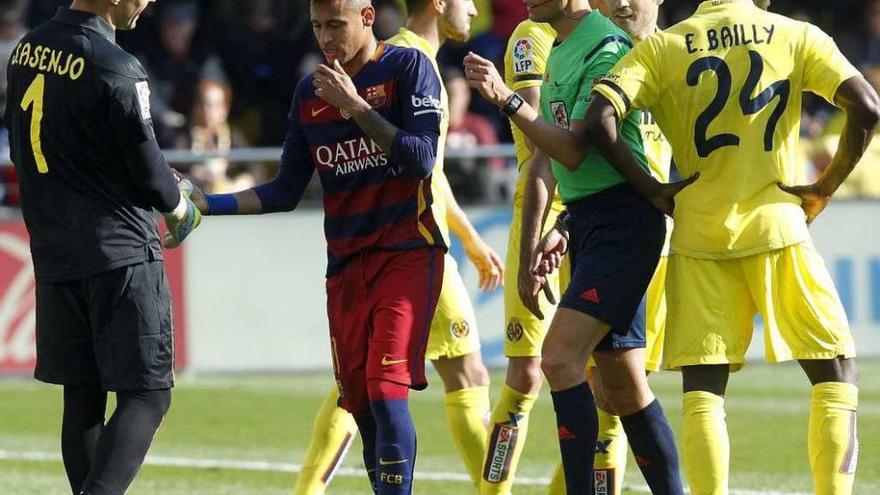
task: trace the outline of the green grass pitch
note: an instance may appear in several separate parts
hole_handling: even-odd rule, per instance
[[[289,494],[308,441],[313,415],[333,382],[327,374],[230,377],[180,377],[170,413],[153,446],[151,463],[144,467],[129,493],[133,495],[212,495]],[[806,450],[806,432],[809,385],[796,365],[779,366],[751,365],[732,377],[728,395],[728,422],[732,446],[732,495],[793,494],[812,492]],[[70,493],[59,458],[61,389],[28,380],[2,380],[0,386],[0,491],[5,495],[65,495]],[[476,493],[467,482],[459,480],[465,474],[448,434],[439,379],[434,375],[428,391],[413,394],[412,407],[419,435],[418,471],[433,473],[438,480],[417,480],[415,492],[424,495]],[[880,361],[862,362],[859,433],[861,444],[856,494],[879,494],[880,486]],[[532,415],[527,448],[520,463],[519,476],[531,478],[531,483],[515,488],[516,495],[546,493],[537,481],[550,475],[558,457],[552,409],[547,392],[543,394]],[[341,473],[334,479],[328,494],[366,494],[370,492],[360,469],[360,443],[354,444]],[[680,429],[680,379],[677,373],[664,373],[650,378],[677,433]],[[626,481],[628,494],[644,492],[644,481],[630,460]],[[503,375],[493,372],[493,399]]]

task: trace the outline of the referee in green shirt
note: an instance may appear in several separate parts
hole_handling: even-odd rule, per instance
[[[562,255],[570,248],[572,281],[563,295],[542,349],[542,368],[551,386],[568,495],[593,494],[593,461],[598,429],[595,401],[583,371],[589,358],[594,355],[607,398],[622,422],[645,479],[655,494],[683,494],[673,435],[660,405],[649,388],[644,371],[645,323],[645,293],[656,267],[665,237],[664,213],[638,194],[615,168],[597,153],[592,153],[584,120],[593,87],[633,45],[627,34],[598,12],[591,10],[587,0],[563,0],[528,5],[531,20],[548,23],[557,31],[557,40],[550,54],[542,88],[540,113],[505,86],[493,63],[471,53],[465,59],[466,74],[472,86],[510,118],[540,150],[531,165],[523,215],[523,249],[534,248],[531,271],[521,270],[520,286],[535,289],[520,291],[526,306],[534,309],[544,273],[557,268]],[[535,237],[557,184],[568,214],[539,244]],[[639,130],[640,112],[633,112],[622,122],[620,134],[646,171],[648,167]],[[687,183],[657,189],[668,195]]]

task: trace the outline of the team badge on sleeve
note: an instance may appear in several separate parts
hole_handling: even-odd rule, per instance
[[[141,116],[143,120],[147,120],[151,119],[150,94],[149,85],[147,81],[138,81],[135,85]]]
[[[535,71],[534,52],[533,43],[531,38],[522,38],[515,42],[513,51],[514,71],[516,73],[530,73]]]

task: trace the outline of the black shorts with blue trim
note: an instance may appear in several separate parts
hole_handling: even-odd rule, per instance
[[[665,239],[666,225],[664,214],[639,195],[628,183],[623,183],[567,204],[570,237],[569,252],[572,274],[570,283],[559,305],[592,316],[609,325],[612,329],[599,345],[596,350],[646,347],[645,294],[656,268]]]

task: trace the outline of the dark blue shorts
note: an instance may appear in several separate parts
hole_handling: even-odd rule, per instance
[[[611,331],[596,349],[600,351],[645,346],[645,318],[644,297],[657,265],[665,239],[666,225],[664,215],[634,191],[629,184],[623,183],[566,205],[570,215],[570,233],[569,253],[572,270],[571,281],[560,302],[560,306],[588,314],[611,326]]]

